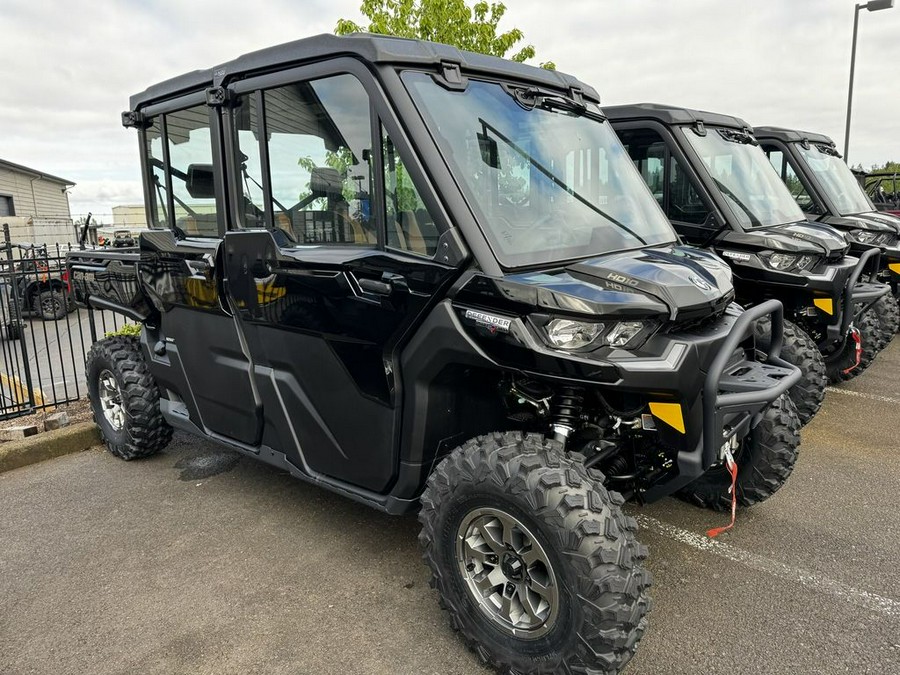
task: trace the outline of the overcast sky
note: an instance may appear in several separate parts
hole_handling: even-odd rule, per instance
[[[359,19],[359,0],[195,0],[71,1],[0,0],[0,22],[4,63],[0,77],[0,158],[76,181],[70,196],[72,214],[109,214],[113,205],[142,203],[135,133],[120,127],[120,112],[126,109],[129,96],[162,79],[220,63],[252,50],[332,30],[339,17]],[[738,115],[754,125],[771,124],[827,133],[843,146],[854,0],[507,0],[508,10],[501,27],[520,27],[538,52],[535,61],[554,60],[559,68],[597,87],[604,103],[661,102]],[[868,165],[900,159],[900,80],[895,76],[900,59],[900,9],[861,13],[850,152],[850,162]]]

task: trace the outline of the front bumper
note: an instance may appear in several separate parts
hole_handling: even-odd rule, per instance
[[[678,477],[653,487],[643,496],[648,502],[668,495],[690,483],[719,461],[722,448],[734,437],[742,438],[760,421],[763,411],[802,377],[799,369],[780,358],[783,332],[783,306],[778,300],[769,300],[745,311],[736,320],[707,372],[702,394],[703,433],[699,443],[693,450],[680,450],[677,455]],[[772,334],[770,350],[763,362],[744,359],[735,362],[732,355],[752,328],[753,323],[766,316],[771,316]]]
[[[857,318],[882,296],[890,292],[890,287],[886,284],[874,281],[859,281],[868,267],[870,271],[870,279],[875,279],[881,267],[881,254],[879,249],[871,248],[859,254],[859,260],[850,275],[841,298],[841,322],[827,326],[826,333],[830,344],[836,347],[825,355],[826,362],[841,357],[845,343],[848,338],[853,321]]]

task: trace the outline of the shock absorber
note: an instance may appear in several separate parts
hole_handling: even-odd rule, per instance
[[[566,386],[561,388],[553,398],[552,419],[551,430],[554,439],[565,445],[568,438],[575,429],[581,415],[584,400],[583,389],[571,386]]]

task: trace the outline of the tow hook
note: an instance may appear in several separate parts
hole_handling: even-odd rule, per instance
[[[846,375],[859,366],[862,355],[862,345],[860,332],[855,326],[851,326],[850,331],[850,337],[853,341],[854,345],[854,361],[852,365],[841,372]]]

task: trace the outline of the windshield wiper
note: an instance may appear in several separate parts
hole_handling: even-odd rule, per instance
[[[722,193],[736,204],[748,217],[752,226],[760,226],[762,223],[756,216],[734,193],[731,189],[719,180],[713,177],[715,183]]]
[[[581,100],[556,93],[547,92],[535,87],[528,88],[510,87],[505,87],[506,91],[514,98],[519,105],[528,110],[538,107],[547,111],[562,110],[569,111],[594,120],[602,122],[607,121],[603,115],[588,109],[587,105]]]
[[[485,137],[489,131],[502,141],[559,187],[593,211],[633,237],[646,246],[648,242],[630,228],[608,214],[584,197],[573,188],[560,179],[552,172],[517,144],[483,119],[479,118]]]

